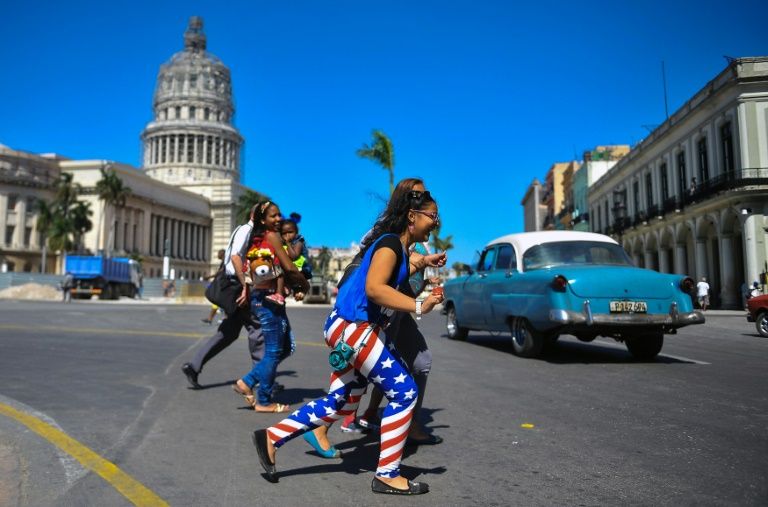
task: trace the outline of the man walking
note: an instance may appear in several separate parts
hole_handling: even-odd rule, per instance
[[[74,277],[70,272],[66,272],[66,273],[61,283],[63,302],[66,303],[71,303],[71,291],[74,286]]]
[[[228,277],[237,279],[242,289],[237,299],[238,308],[232,315],[228,314],[218,327],[216,333],[208,339],[205,343],[197,352],[191,362],[184,363],[181,368],[193,388],[199,389],[198,377],[206,363],[231,344],[239,337],[241,330],[244,326],[248,335],[249,349],[254,364],[263,358],[264,352],[264,340],[259,330],[259,323],[252,317],[249,306],[248,288],[244,276],[243,268],[247,252],[252,239],[254,206],[251,210],[250,219],[247,223],[236,228],[231,237],[223,258],[224,268]]]
[[[706,311],[707,307],[709,304],[709,295],[710,285],[706,282],[706,277],[702,277],[700,282],[697,285],[697,295],[698,301],[702,311]]]

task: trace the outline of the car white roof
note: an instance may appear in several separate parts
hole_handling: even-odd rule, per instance
[[[596,233],[576,231],[541,231],[537,232],[531,232],[511,234],[500,237],[489,242],[487,246],[500,243],[507,243],[512,245],[515,249],[517,254],[521,256],[526,250],[533,246],[545,243],[568,241],[594,241],[618,244],[617,242],[608,236]]]

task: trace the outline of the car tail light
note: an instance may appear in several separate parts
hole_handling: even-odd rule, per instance
[[[564,292],[566,287],[568,283],[567,279],[562,275],[556,275],[552,282],[552,287],[557,291]]]
[[[689,293],[693,291],[695,286],[694,280],[689,277],[685,277],[680,280],[680,287],[683,292]]]

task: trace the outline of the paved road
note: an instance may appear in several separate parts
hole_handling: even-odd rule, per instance
[[[442,338],[442,316],[429,314],[422,322],[435,356],[425,407],[430,427],[445,438],[443,445],[410,450],[404,461],[403,474],[428,482],[433,490],[424,497],[396,501],[416,505],[768,505],[768,340],[759,338],[741,315],[710,315],[708,323],[668,338],[662,355],[656,363],[634,363],[624,348],[608,340],[584,344],[566,336],[555,353],[542,361],[513,357],[506,336],[472,335],[466,344]],[[198,321],[206,311],[204,306],[100,304],[92,301],[70,304],[1,301],[0,306],[0,506],[9,505],[131,505],[118,487],[131,478],[147,489],[132,498],[159,498],[177,506],[324,505],[391,505],[393,498],[371,495],[369,486],[377,455],[376,440],[346,436],[335,429],[330,434],[346,454],[343,460],[321,460],[300,440],[288,444],[279,453],[280,484],[269,484],[262,478],[249,437],[251,430],[277,422],[279,416],[258,414],[246,409],[227,384],[250,367],[244,338],[211,362],[201,376],[205,390],[189,390],[179,368],[209,329]],[[287,386],[279,401],[297,404],[322,394],[328,378],[327,351],[322,344],[321,325],[328,308],[304,307],[289,310],[300,343],[296,354],[282,364],[279,380]],[[88,471],[71,455],[87,451],[113,463],[126,475],[108,480]],[[20,422],[18,413],[31,415],[48,429],[39,434]],[[64,452],[50,442],[69,436],[82,445]]]

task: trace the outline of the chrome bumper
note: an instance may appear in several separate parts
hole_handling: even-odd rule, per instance
[[[549,320],[554,323],[565,325],[608,326],[668,326],[676,328],[694,324],[702,324],[706,321],[702,311],[695,310],[689,313],[680,313],[676,303],[672,303],[667,314],[626,313],[606,314],[593,313],[589,301],[585,301],[583,312],[552,309],[549,314]]]

